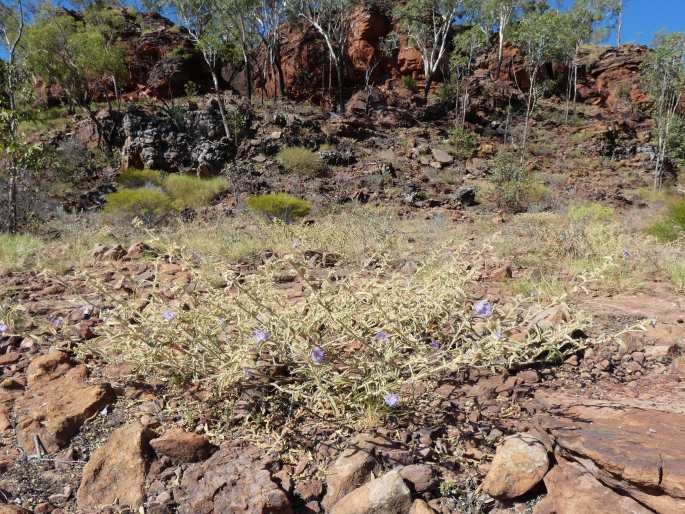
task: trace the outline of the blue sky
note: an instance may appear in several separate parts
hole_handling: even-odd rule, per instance
[[[623,42],[629,42],[645,44],[649,44],[656,33],[663,30],[671,32],[676,31],[685,32],[685,0],[624,0],[625,4]],[[572,4],[572,0],[563,0],[563,4],[567,6]],[[0,59],[5,56],[4,49],[0,49]],[[127,4],[137,4],[138,2],[132,0]],[[609,42],[615,42],[614,35]],[[69,3],[64,1],[59,3]]]

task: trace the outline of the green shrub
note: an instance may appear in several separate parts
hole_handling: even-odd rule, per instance
[[[289,147],[281,150],[276,158],[282,166],[289,172],[307,176],[316,176],[321,174],[324,169],[324,163],[320,155],[304,147]]]
[[[660,242],[670,242],[674,241],[680,237],[681,233],[685,231],[685,199],[671,204],[666,215],[654,223],[647,229],[647,233],[655,237]]]
[[[33,236],[20,234],[0,234],[0,271],[8,271],[23,268],[42,246],[41,240]]]
[[[402,83],[405,88],[410,91],[416,91],[417,87],[417,83],[415,79],[410,75],[406,75],[402,77]]]
[[[586,203],[588,204],[577,205],[570,208],[568,214],[570,220],[574,222],[608,222],[613,218],[614,210],[612,207],[604,206],[598,203]]]
[[[466,160],[472,156],[476,146],[477,138],[475,133],[462,127],[457,127],[449,131],[448,141],[451,147],[450,152],[459,159]]]
[[[219,177],[208,179],[204,179],[193,176],[175,174],[168,176],[164,182],[163,187],[168,193],[172,199],[174,208],[181,210],[187,208],[198,208],[206,205],[219,194],[227,190],[229,186],[229,182],[225,178]]]
[[[161,190],[150,188],[138,188],[136,189],[124,188],[105,196],[106,204],[104,208],[105,213],[116,216],[131,218],[137,217],[148,223],[156,221],[173,210],[173,206],[171,198]]]
[[[161,172],[156,170],[129,168],[121,173],[118,178],[118,183],[127,188],[140,188],[150,185],[161,186],[163,182],[163,177]]]
[[[504,209],[514,212],[525,212],[530,204],[532,200],[531,196],[533,192],[535,183],[532,179],[530,173],[521,162],[519,156],[513,152],[504,151],[499,153],[493,161],[493,167],[491,179],[495,185],[495,200],[498,206]]]
[[[311,209],[311,203],[305,200],[296,198],[284,193],[276,193],[256,196],[249,198],[247,202],[250,209],[254,211],[265,215],[270,219],[278,218],[286,222],[291,222],[308,215]]]

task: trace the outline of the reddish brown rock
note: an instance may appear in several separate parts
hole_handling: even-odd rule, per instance
[[[498,449],[489,471],[482,485],[483,490],[491,496],[501,499],[511,499],[519,497],[533,489],[542,479],[549,468],[549,461],[546,447],[537,439],[524,433],[506,439]]]
[[[332,463],[327,472],[327,492],[322,503],[327,511],[333,507],[341,498],[363,484],[376,472],[380,469],[380,463],[375,459],[373,439],[367,435],[360,435],[351,441],[347,449]]]
[[[579,464],[561,460],[547,475],[544,480],[548,495],[542,503],[536,507],[535,514],[567,514],[590,513],[615,514],[648,514],[653,512],[640,504],[630,497],[621,495],[611,489],[606,487]]]
[[[86,382],[87,370],[85,366],[73,364],[64,352],[54,352],[34,359],[29,366],[26,373],[28,384],[27,390],[15,403],[16,430],[18,442],[29,453],[36,451],[34,437],[37,436],[48,451],[53,452],[62,448],[79,429],[83,423],[110,402],[114,396],[112,389],[108,384],[91,385]]]
[[[151,440],[150,444],[158,455],[166,456],[177,462],[195,462],[203,460],[209,457],[216,448],[205,437],[198,434],[186,432],[180,429],[172,429],[164,434],[162,437]]]
[[[85,512],[94,512],[104,507],[114,505],[127,506],[136,510],[143,504],[145,497],[144,488],[151,452],[149,441],[155,434],[136,422],[114,431],[104,446],[95,451],[84,468],[81,483],[77,493],[78,508]]]
[[[415,464],[413,465],[405,466],[400,470],[400,474],[405,481],[409,484],[413,493],[420,494],[430,490],[436,485],[435,473],[432,467],[426,464]]]
[[[435,512],[424,500],[418,499],[413,502],[409,514],[434,514]]]
[[[398,471],[394,470],[354,490],[335,503],[333,507],[326,510],[332,514],[408,514],[412,506],[411,493],[401,477]]]
[[[15,505],[4,504],[0,504],[0,514],[31,514],[31,511]]]
[[[681,444],[685,436],[685,414],[634,407],[616,402],[585,400],[538,394],[538,398],[546,414],[539,415],[537,420],[555,446],[558,460],[563,459],[576,466],[577,472],[590,473],[599,484],[626,497],[655,512],[685,512],[685,445]]]
[[[292,510],[287,495],[273,480],[271,473],[267,467],[271,461],[264,455],[263,450],[253,446],[243,447],[227,446],[221,448],[205,462],[189,467],[183,477],[182,486],[184,497],[178,509],[179,514],[216,514],[223,513],[244,514],[259,514],[267,512],[273,514],[290,514]]]
[[[17,352],[10,352],[0,356],[0,366],[3,366],[13,364],[19,361],[21,357],[21,354]]]

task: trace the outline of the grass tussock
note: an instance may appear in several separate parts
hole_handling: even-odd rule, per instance
[[[248,207],[254,212],[265,215],[269,220],[278,219],[288,223],[298,220],[308,215],[312,207],[311,203],[306,200],[300,199],[284,193],[275,193],[255,196],[248,198],[247,203]]]
[[[647,229],[647,233],[655,238],[660,242],[667,243],[675,241],[681,237],[685,231],[685,200],[678,200],[680,201],[671,202],[665,215],[655,222]]]
[[[143,169],[129,168],[121,173],[117,179],[118,183],[127,188],[139,188],[149,186],[156,186],[161,187],[164,181],[163,175],[160,171],[147,169]]]
[[[0,234],[0,272],[12,271],[21,269],[26,267],[36,259],[43,246],[42,241],[38,238],[30,235],[18,234]]]
[[[288,173],[296,174],[310,177],[321,175],[325,169],[325,165],[320,155],[304,147],[288,147],[281,150],[277,156],[277,160]]]
[[[198,208],[207,205],[217,196],[228,189],[229,183],[225,178],[219,177],[208,179],[204,179],[192,176],[184,175],[169,175],[162,186],[173,200],[173,206],[177,209],[181,210],[187,208]]]

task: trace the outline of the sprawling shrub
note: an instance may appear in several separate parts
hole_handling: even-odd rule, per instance
[[[270,219],[279,219],[286,222],[292,222],[309,214],[311,207],[311,203],[305,200],[296,198],[284,193],[277,193],[250,197],[247,202],[250,209],[254,211],[265,215]]]
[[[139,188],[151,185],[157,186],[161,186],[163,182],[163,177],[161,172],[156,170],[130,168],[121,173],[118,178],[118,183],[127,188]]]
[[[229,182],[225,178],[219,177],[208,179],[204,179],[193,176],[175,174],[168,176],[164,182],[163,187],[173,199],[173,206],[177,209],[181,210],[187,208],[197,208],[206,205],[219,194],[227,190],[229,186]]]
[[[450,152],[459,159],[464,160],[471,157],[476,147],[477,140],[476,135],[474,132],[464,128],[458,127],[449,131],[448,141],[451,147]]]
[[[106,195],[106,204],[104,209],[105,213],[109,214],[116,217],[131,218],[137,217],[144,221],[149,223],[157,221],[173,210],[173,204],[171,198],[161,190],[153,188],[139,188],[135,189],[127,188],[123,188],[118,191]]]
[[[321,174],[324,169],[324,163],[320,155],[304,147],[289,147],[281,150],[276,158],[287,172],[308,176],[316,176]]]

